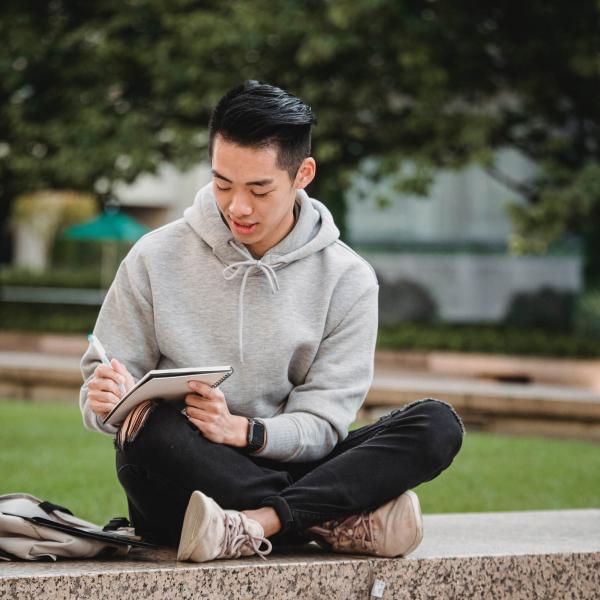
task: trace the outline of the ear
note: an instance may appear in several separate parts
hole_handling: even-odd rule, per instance
[[[294,189],[304,189],[307,185],[311,183],[314,178],[316,174],[316,163],[313,157],[306,157],[303,161],[299,168],[294,181]]]

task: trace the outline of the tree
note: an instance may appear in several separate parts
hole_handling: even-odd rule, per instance
[[[529,203],[514,211],[517,249],[541,248],[566,232],[600,237],[600,198],[598,194],[600,99],[599,54],[600,9],[596,0],[580,0],[576,6],[564,0],[466,2],[399,0],[239,0],[230,3],[186,0],[98,0],[89,3],[55,0],[46,4],[25,0],[3,3],[0,97],[0,172],[4,206],[15,193],[42,186],[91,189],[106,195],[116,180],[132,181],[140,172],[152,171],[166,159],[184,167],[203,158],[206,145],[205,127],[211,107],[226,89],[246,78],[261,79],[289,89],[313,105],[319,120],[315,133],[315,150],[320,172],[314,192],[341,217],[347,179],[364,157],[379,157],[382,172],[390,172],[408,157],[415,167],[400,183],[402,189],[424,193],[437,168],[454,168],[476,161]],[[514,147],[541,165],[539,174],[529,181],[515,181],[509,173],[500,173],[493,160],[496,148]]]

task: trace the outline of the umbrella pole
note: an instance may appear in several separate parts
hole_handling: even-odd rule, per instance
[[[109,242],[104,242],[102,245],[102,250],[101,254],[102,258],[101,263],[101,284],[103,289],[108,289],[114,276],[114,270],[117,253],[116,244]]]

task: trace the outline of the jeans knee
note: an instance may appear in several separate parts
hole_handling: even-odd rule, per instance
[[[420,403],[420,408],[427,420],[426,434],[427,454],[431,461],[441,468],[447,468],[461,448],[465,429],[462,421],[452,406],[445,402],[429,398]]]
[[[123,464],[119,466],[118,465],[116,470],[117,478],[123,488],[126,492],[130,492],[138,487],[142,483],[146,481],[147,475],[142,467],[134,464]]]

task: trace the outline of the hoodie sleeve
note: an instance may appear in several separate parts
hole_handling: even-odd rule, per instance
[[[138,252],[132,251],[121,264],[100,310],[94,329],[94,333],[102,343],[109,357],[116,358],[125,365],[135,380],[141,378],[148,370],[155,368],[160,356],[155,334],[152,299],[149,278],[142,258]],[[112,435],[117,432],[117,427],[102,424],[101,420],[87,405],[87,387],[100,361],[93,349],[88,348],[81,360],[80,366],[84,382],[80,391],[80,404],[84,425],[89,429]]]
[[[335,446],[347,436],[348,428],[355,419],[357,412],[364,400],[372,382],[375,344],[377,335],[378,317],[378,285],[371,288],[356,301],[342,319],[322,341],[314,361],[304,382],[293,389],[289,396],[283,413],[274,417],[261,419],[265,424],[267,434],[266,445],[257,456],[279,461],[302,462],[317,460],[328,454]]]

